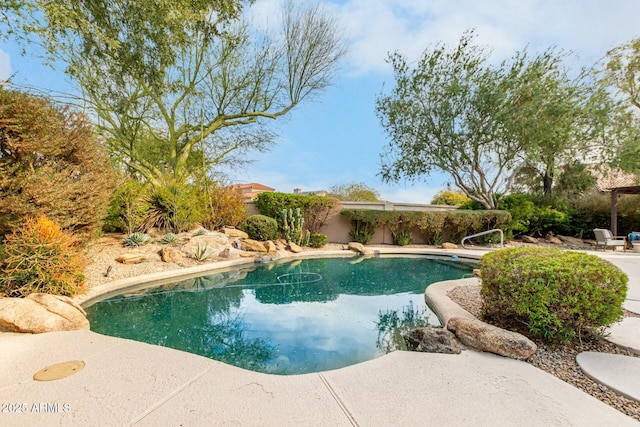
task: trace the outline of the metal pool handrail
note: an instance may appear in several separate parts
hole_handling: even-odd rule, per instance
[[[500,247],[504,249],[504,234],[502,230],[500,229],[494,229],[486,231],[467,236],[462,239],[461,244],[462,248],[467,249],[464,244],[465,240],[468,240],[477,237],[489,234],[495,232],[499,232],[500,236]]]

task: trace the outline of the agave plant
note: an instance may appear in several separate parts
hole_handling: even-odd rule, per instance
[[[162,244],[172,245],[178,242],[178,237],[176,234],[172,233],[167,233],[158,241]]]
[[[198,261],[203,261],[209,258],[209,254],[207,254],[208,245],[206,244],[203,246],[197,245],[192,255],[193,258]]]
[[[124,246],[129,247],[136,247],[144,245],[150,242],[151,238],[147,234],[136,232],[131,234],[127,237],[123,239]]]

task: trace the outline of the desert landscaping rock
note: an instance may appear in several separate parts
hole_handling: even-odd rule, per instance
[[[362,254],[362,252],[363,254],[365,249],[363,244],[356,242],[349,242],[347,246],[348,246],[348,249],[358,252]]]
[[[147,262],[149,260],[149,256],[147,253],[140,251],[133,251],[122,254],[116,258],[116,261],[122,264],[138,264]]]
[[[406,343],[409,348],[415,351],[433,353],[456,354],[460,354],[461,350],[460,346],[454,334],[443,328],[425,327],[423,328],[416,328],[403,335]]]
[[[519,333],[508,331],[483,322],[479,320],[459,317],[452,317],[447,324],[447,329],[455,334],[459,341],[467,346],[481,351],[485,351],[512,358],[521,360],[525,360],[529,358],[536,352],[537,348],[535,343]]]
[[[89,322],[83,309],[65,297],[60,297],[48,294],[36,293],[29,295],[25,298],[0,298],[0,328],[14,332],[29,333],[40,333],[60,331],[67,331],[89,329]]]
[[[534,237],[525,235],[524,235],[520,237],[520,239],[522,242],[534,244],[538,243],[538,239]]]
[[[444,242],[446,243],[442,243],[442,248],[445,249],[458,249],[458,245],[448,242]]]
[[[192,237],[181,249],[186,255],[192,257],[199,251],[206,249],[204,255],[205,258],[210,258],[217,257],[220,252],[227,248],[232,247],[229,238],[225,234],[217,232],[211,232],[204,235]]]
[[[236,238],[245,239],[249,238],[248,234],[245,232],[241,230],[233,228],[226,227],[219,231],[220,232],[231,238]]]
[[[351,250],[355,251],[363,255],[371,256],[374,254],[373,250],[366,248],[363,244],[356,242],[349,242],[347,247]]]
[[[287,246],[287,248],[290,252],[295,253],[300,253],[302,252],[302,248],[300,246],[293,242],[290,242]]]
[[[582,239],[577,238],[568,236],[558,235],[557,238],[562,242],[570,246],[575,247],[580,247],[584,246],[584,243]]]
[[[241,249],[245,251],[258,252],[267,252],[267,248],[265,247],[264,243],[256,240],[250,239],[241,239],[240,241]]]
[[[563,242],[557,237],[551,235],[547,235],[544,240],[548,243],[556,245],[562,245]]]
[[[182,262],[184,258],[183,253],[179,250],[175,248],[169,247],[163,247],[159,254],[163,262],[168,263],[178,263]]]
[[[268,253],[274,253],[276,250],[276,246],[274,242],[270,241],[267,241],[263,243]]]

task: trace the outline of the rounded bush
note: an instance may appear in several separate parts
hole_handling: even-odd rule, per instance
[[[273,240],[278,237],[278,224],[276,220],[270,217],[262,215],[252,215],[245,220],[240,226],[240,229],[248,234],[251,239],[262,241]]]
[[[616,321],[623,315],[622,304],[626,297],[628,277],[611,263],[594,255],[551,248],[510,248],[485,254],[480,263],[482,282],[481,289],[484,317],[488,320],[505,327],[524,326],[524,332],[530,336],[550,341],[565,341],[581,335],[584,330],[597,329]]]
[[[326,245],[327,241],[327,236],[324,234],[316,233],[310,235],[309,246],[313,248],[321,248]]]

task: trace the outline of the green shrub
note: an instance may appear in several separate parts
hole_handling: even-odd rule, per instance
[[[529,230],[529,234],[543,236],[550,232],[558,233],[564,227],[568,220],[567,214],[547,206],[536,206],[534,213],[534,218],[530,219]]]
[[[62,231],[59,224],[40,215],[37,219],[27,218],[23,225],[6,238],[0,265],[0,295],[4,294],[10,297],[23,297],[29,294],[37,292],[59,295],[72,296],[81,291],[85,278],[82,273],[85,262],[78,252],[77,247],[78,241],[72,236]]]
[[[353,238],[357,237],[368,242],[371,238],[376,228],[387,226],[394,234],[400,229],[415,229],[419,230],[427,243],[436,245],[446,240],[460,241],[464,236],[495,228],[508,229],[511,217],[509,213],[505,211],[484,210],[480,211],[457,210],[449,211],[388,211],[356,209],[345,209],[340,213],[351,221],[352,227],[350,234]]]
[[[136,247],[144,245],[150,242],[151,238],[146,234],[137,232],[131,234],[123,239],[123,245],[127,247]]]
[[[413,240],[413,238],[412,234],[410,230],[402,230],[402,231],[395,233],[393,237],[394,238],[394,242],[396,245],[403,246],[411,244]]]
[[[240,225],[240,229],[248,234],[250,239],[261,241],[275,240],[278,236],[278,224],[276,220],[270,217],[262,215],[251,215]]]
[[[143,184],[133,179],[125,179],[117,188],[109,204],[109,208],[103,229],[106,232],[122,232],[128,234],[142,230],[150,206],[149,201],[150,191],[150,187]]]
[[[337,213],[340,205],[339,200],[335,198],[322,196],[293,194],[274,192],[265,192],[259,194],[255,200],[255,205],[261,214],[269,217],[276,218],[281,231],[284,225],[282,215],[283,210],[295,210],[299,208],[302,213],[306,227],[312,234],[318,233],[331,217]]]
[[[321,248],[326,245],[327,241],[327,237],[325,234],[315,233],[316,234],[311,234],[309,241],[309,243],[310,247],[315,248]]]
[[[204,218],[202,194],[196,186],[188,184],[170,184],[154,188],[149,197],[149,206],[144,223],[143,229],[148,230],[152,228],[158,228],[172,231],[177,233],[192,229],[197,224],[202,223]]]
[[[352,240],[356,242],[364,244],[368,244],[372,238],[375,232],[375,226],[372,224],[362,220],[352,220],[352,228],[349,234]]]
[[[485,254],[480,263],[482,283],[481,290],[484,314],[487,319],[501,326],[512,327],[522,325],[527,335],[550,341],[565,341],[581,335],[587,329],[597,329],[616,321],[623,315],[622,306],[627,290],[627,276],[611,263],[596,256],[552,248],[510,248]]]
[[[500,209],[508,211],[512,217],[509,229],[512,235],[516,236],[530,233],[529,226],[535,215],[536,206],[529,198],[527,195],[521,194],[513,194],[505,197],[499,201],[499,205]]]

